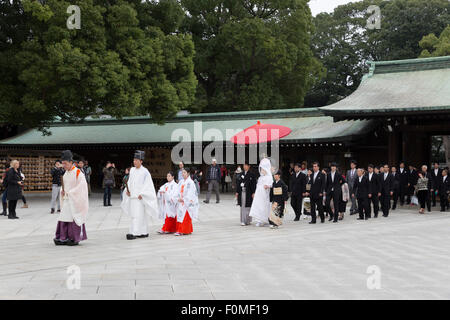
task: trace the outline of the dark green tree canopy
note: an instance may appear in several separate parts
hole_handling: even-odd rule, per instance
[[[0,122],[31,127],[43,128],[57,117],[67,121],[78,121],[88,116],[104,114],[120,117],[127,115],[148,114],[160,122],[193,104],[197,82],[193,70],[194,45],[190,36],[177,32],[182,19],[182,9],[176,1],[165,0],[160,2],[81,0],[74,1],[48,0],[1,1],[0,15],[6,18],[0,20],[0,67],[2,74],[0,85]],[[81,10],[81,29],[69,30],[66,25],[68,5],[78,5]]]
[[[320,63],[313,56],[310,47],[310,38],[312,31],[311,15],[307,0],[180,0],[187,13],[183,30],[192,34],[196,49],[195,72],[199,82],[196,104],[198,110],[211,112],[218,111],[270,109],[302,106],[304,96],[321,71]]]
[[[430,57],[445,56],[450,55],[450,25],[448,25],[444,31],[440,34],[439,38],[433,33],[423,37],[419,44],[423,50],[420,57],[425,58]]]
[[[337,7],[332,14],[325,13],[319,14],[314,18],[315,32],[312,39],[312,44],[315,55],[320,59],[327,71],[326,76],[309,91],[305,101],[305,105],[318,107],[333,103],[344,98],[353,92],[359,85],[363,75],[367,70],[366,61],[371,60],[375,61],[388,60],[396,60],[417,58],[423,49],[418,45],[422,37],[431,33],[440,34],[450,21],[450,0],[364,0]],[[372,5],[378,5],[381,11],[381,29],[367,29],[367,20],[372,13],[366,11]]]

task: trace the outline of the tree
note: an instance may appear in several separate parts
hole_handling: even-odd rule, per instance
[[[119,0],[115,1],[87,0],[70,1],[52,0],[14,0],[2,2],[0,14],[15,22],[0,34],[0,66],[3,76],[0,82],[0,99],[1,103],[0,122],[43,129],[58,117],[64,121],[80,121],[88,116],[104,114],[120,117],[127,115],[148,114],[161,123],[167,118],[190,106],[195,96],[196,81],[193,67],[194,45],[189,35],[173,32],[181,21],[174,21],[169,29],[162,30],[158,14],[151,19],[140,21],[135,7],[136,1]],[[67,7],[74,4],[81,8],[81,29],[70,30],[65,26],[68,18]],[[152,12],[167,4],[170,0],[137,4]]]
[[[450,55],[450,25],[448,25],[446,29],[445,28],[438,39],[433,33],[423,37],[419,44],[423,50],[421,53],[420,57],[424,58],[431,57],[445,56]]]
[[[305,100],[305,106],[313,106],[318,107],[336,102],[352,93],[359,85],[363,75],[367,72],[367,61],[397,60],[417,58],[421,51],[419,42],[422,37],[431,33],[439,34],[447,25],[450,18],[450,2],[446,0],[432,0],[428,1],[418,0],[365,0],[338,6],[331,15],[325,13],[317,15],[314,19],[314,23],[316,31],[312,39],[312,46],[315,54],[323,63],[327,71],[326,76],[310,90]],[[381,11],[381,29],[367,29],[367,19],[373,14],[367,10],[372,5],[377,5]]]
[[[196,49],[195,70],[199,84],[196,102],[197,110],[206,112],[240,110],[249,110],[286,108],[302,106],[304,97],[308,89],[320,74],[321,64],[313,57],[310,47],[310,36],[312,32],[311,13],[306,0],[180,0],[187,13],[183,30],[192,34]]]

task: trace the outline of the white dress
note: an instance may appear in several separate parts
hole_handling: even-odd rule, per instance
[[[164,184],[159,190],[157,196],[159,203],[159,218],[164,219],[167,217],[171,218],[175,218],[177,214],[177,204],[179,188],[177,183],[175,181],[171,181]]]
[[[261,160],[259,167],[260,176],[258,179],[255,195],[252,204],[250,211],[250,216],[255,219],[258,223],[263,224],[267,223],[270,215],[271,206],[270,199],[270,189],[273,183],[273,179],[271,169],[272,169],[270,161],[267,157]],[[267,184],[270,188],[266,189],[264,188]]]
[[[129,178],[127,184],[128,188],[124,188],[123,200],[121,205],[122,209],[131,219],[130,231],[129,233],[136,236],[148,234],[148,216],[158,217],[158,204],[155,190],[151,175],[149,171],[145,167],[141,166],[138,170],[136,167],[131,168]],[[142,195],[142,200],[138,200],[139,195]],[[130,196],[125,193],[129,190]]]
[[[178,202],[177,209],[177,221],[181,224],[184,220],[185,214],[187,212],[192,220],[198,220],[198,212],[199,208],[198,197],[196,187],[194,182],[189,176],[186,180],[182,180],[178,185],[178,198],[182,198],[184,201],[184,203]]]

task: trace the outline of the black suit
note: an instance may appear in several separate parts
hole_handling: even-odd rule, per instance
[[[298,176],[294,171],[294,173],[291,177],[291,205],[294,210],[296,218],[294,219],[298,220],[300,218],[302,210],[303,193],[305,192],[306,184],[306,175],[301,172],[298,173]]]
[[[355,179],[353,187],[353,191],[358,202],[359,219],[363,219],[366,218],[367,220],[370,216],[370,207],[368,195],[371,191],[369,181],[367,176],[362,176],[361,182],[359,176]],[[372,178],[376,178],[376,174],[374,174]]]
[[[377,173],[372,173],[372,176],[370,180],[369,177],[369,173],[367,173],[366,176],[368,180],[369,184],[369,191],[370,197],[368,197],[368,216],[371,217],[371,204],[373,205],[374,217],[378,217],[379,207],[379,197],[378,195],[381,191],[381,186],[380,177]]]
[[[321,221],[322,222],[326,221],[325,220],[323,204],[323,193],[325,189],[325,175],[319,171],[315,179],[314,178],[315,173],[313,172],[311,175],[311,179],[312,179],[310,195],[311,203],[311,209],[312,223],[316,223],[316,206],[318,210]]]
[[[236,192],[238,193],[238,205],[242,205],[242,189],[244,186],[246,191],[245,193],[246,197],[245,198],[245,207],[251,207],[253,199],[252,195],[256,192],[257,179],[255,175],[255,174],[250,171],[246,172],[248,173],[243,172],[239,174],[237,181],[237,188]]]
[[[435,192],[440,182],[440,179],[442,179],[442,169],[439,168],[437,174],[435,174],[435,170],[433,167],[431,170],[431,177],[433,181],[433,185],[435,186],[434,190],[435,189],[432,193],[432,205],[435,206],[436,206],[436,192]]]
[[[336,171],[334,175],[334,179],[333,180],[331,172],[327,174],[326,185],[326,209],[330,217],[330,221],[332,218],[336,222],[338,221],[339,205],[342,198],[342,185],[346,182],[342,175]],[[331,208],[331,200],[333,200],[334,212],[334,216]]]
[[[398,176],[398,178],[396,174],[396,176],[399,182],[399,192],[400,205],[403,206],[405,202],[405,195],[407,194],[408,186],[408,170],[405,168],[403,168],[403,172],[401,172],[401,168],[399,168],[397,172]]]
[[[450,192],[450,178],[447,174],[445,181],[444,181],[443,177],[441,177],[437,186],[439,198],[440,198],[441,211],[445,211],[449,206],[448,199],[448,195]]]
[[[391,173],[388,173],[385,180],[385,173],[380,173],[381,191],[381,197],[380,197],[383,216],[388,216],[389,214],[391,196],[391,192],[393,192],[394,184],[394,179]]]
[[[395,210],[397,206],[398,198],[399,200],[400,190],[400,174],[397,172],[392,172],[393,180],[393,195],[392,200],[393,198],[392,210]]]

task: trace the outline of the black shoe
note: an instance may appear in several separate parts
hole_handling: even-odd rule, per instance
[[[145,238],[149,237],[149,234],[147,234],[143,235],[135,236],[138,238]]]
[[[66,244],[66,245],[71,246],[75,246],[79,244],[79,243],[74,241],[74,240],[69,239]]]
[[[339,221],[335,221],[334,219],[333,223],[337,223]]]
[[[52,208],[50,213],[53,214],[55,213],[55,209]]]
[[[396,207],[392,207],[391,211],[392,210],[396,210]]]
[[[19,217],[15,216],[14,215],[13,219],[19,219]]]
[[[60,213],[62,211],[59,209],[58,208],[57,213]]]
[[[324,218],[322,221],[321,219],[321,223],[325,223],[325,222]]]
[[[126,237],[127,240],[133,240],[137,238],[137,237],[131,234],[127,234]]]
[[[350,213],[350,215],[355,215],[357,213]]]
[[[110,203],[106,206],[112,206],[112,204]]]
[[[203,202],[207,204],[210,202],[205,200]]]
[[[316,224],[315,220],[314,222],[311,222],[313,221],[309,222],[309,224]]]
[[[364,218],[358,217],[357,220],[364,220]]]
[[[332,221],[333,219],[333,217],[331,215],[329,219],[328,220],[328,221]]]
[[[297,216],[294,220],[295,221],[299,221],[300,220]]]
[[[388,215],[383,214],[383,217],[388,217]]]
[[[365,217],[365,220],[369,220],[369,217]]]
[[[220,201],[216,201],[216,205],[218,203],[220,203]]]
[[[66,245],[67,243],[67,241],[62,241],[58,239],[53,239],[53,240],[55,244],[55,245],[59,246],[62,245]]]
[[[4,212],[1,214],[0,215],[5,216],[9,215],[5,212]]]

